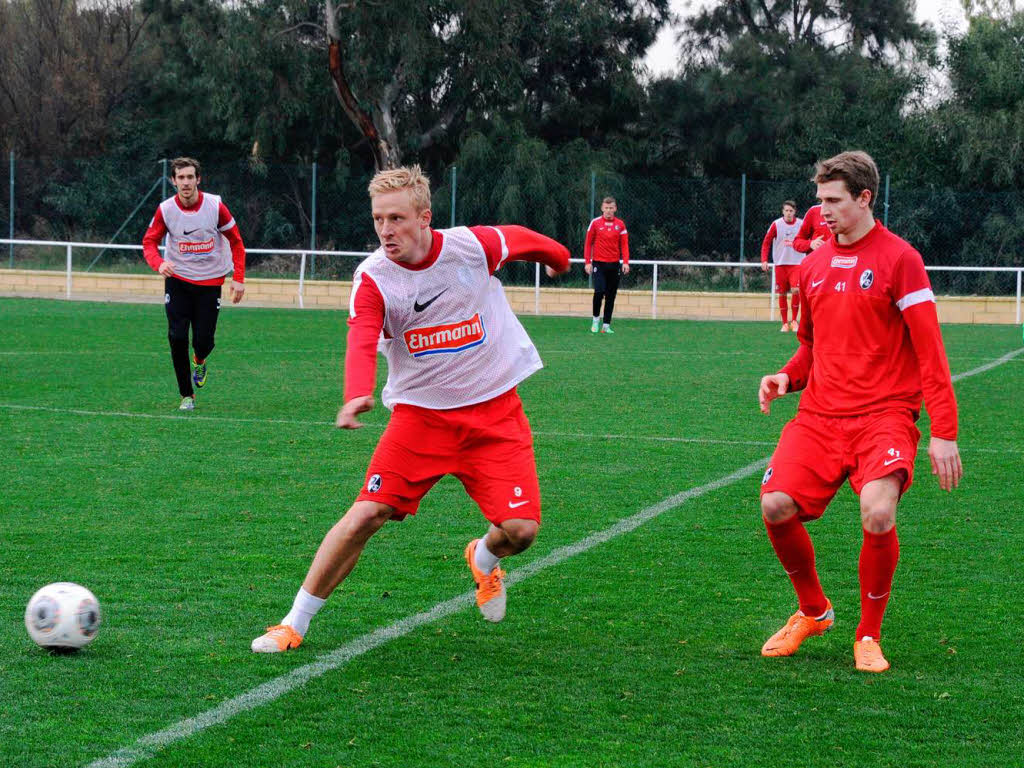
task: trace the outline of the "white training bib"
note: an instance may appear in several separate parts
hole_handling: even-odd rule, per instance
[[[204,281],[223,277],[233,271],[233,266],[229,244],[218,227],[221,197],[203,192],[201,205],[194,211],[182,211],[174,196],[162,202],[160,208],[168,234],[164,258],[174,264],[176,276],[195,281]],[[223,229],[229,229],[235,224],[233,219]]]
[[[383,404],[391,410],[398,402],[434,409],[450,409],[482,402],[506,392],[543,366],[537,350],[509,306],[500,282],[490,274],[484,247],[467,227],[437,230],[442,237],[440,252],[434,264],[422,270],[409,269],[390,260],[380,248],[358,266],[354,276],[350,313],[354,312],[354,299],[364,274],[369,276],[377,286],[385,302],[384,330],[379,348],[388,360],[388,379],[382,393]]]
[[[776,236],[773,242],[773,262],[778,266],[797,265],[801,263],[805,255],[795,250],[792,245],[803,221],[797,217],[792,224],[787,224],[784,218],[780,217],[774,223],[776,230]]]

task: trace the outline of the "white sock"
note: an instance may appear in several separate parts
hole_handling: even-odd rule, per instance
[[[479,539],[476,547],[474,559],[476,567],[486,574],[489,574],[494,568],[498,566],[500,559],[489,551],[486,545],[486,537]]]
[[[300,588],[294,600],[291,610],[280,623],[290,626],[299,634],[304,636],[308,630],[311,620],[327,600],[319,598],[307,592],[304,588]]]

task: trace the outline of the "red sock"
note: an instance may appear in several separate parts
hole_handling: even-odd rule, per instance
[[[802,522],[795,516],[781,523],[765,523],[769,538],[781,564],[790,578],[797,593],[800,610],[807,616],[816,617],[825,612],[827,605],[815,568],[815,557],[812,542]]]
[[[788,309],[787,302],[785,294],[778,294],[778,301],[781,314],[782,321],[785,325],[788,321]]]
[[[877,534],[865,531],[859,562],[859,573],[861,593],[861,619],[856,632],[856,639],[860,640],[867,635],[879,641],[883,617],[889,599],[892,582],[899,555],[899,546],[895,527],[884,534]]]
[[[796,324],[800,305],[800,300],[799,293],[793,293],[791,301],[792,301],[792,314],[793,322]]]

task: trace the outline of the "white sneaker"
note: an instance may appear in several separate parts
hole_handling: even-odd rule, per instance
[[[195,409],[195,397],[184,397],[181,402],[179,406],[178,410],[183,411],[191,411]]]

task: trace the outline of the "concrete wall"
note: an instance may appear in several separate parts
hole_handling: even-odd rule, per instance
[[[658,292],[657,317],[664,318],[768,321],[770,312],[769,296],[762,294],[703,292]],[[156,303],[163,301],[163,278],[156,275],[131,275],[88,273],[72,273],[72,299]],[[1016,299],[1012,297],[938,297],[939,316],[942,323],[991,323],[1012,324],[1016,322]],[[0,270],[0,296],[65,298],[66,275],[60,272],[27,270]],[[272,279],[248,279],[246,283],[246,305],[298,308],[298,280]],[[543,288],[540,293],[539,312],[548,315],[590,316],[592,291],[581,288]],[[304,285],[304,307],[347,309],[351,284],[347,282],[312,281]],[[616,317],[652,317],[652,292],[626,290],[618,293],[615,310]],[[513,308],[518,314],[533,314],[537,306],[533,287],[508,286],[505,291]]]

